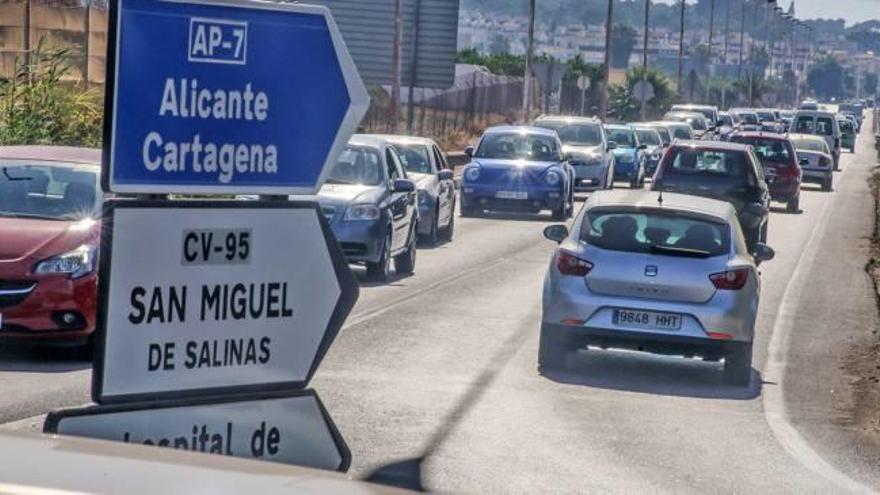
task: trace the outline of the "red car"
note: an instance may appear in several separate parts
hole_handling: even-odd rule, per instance
[[[771,199],[778,202],[786,203],[786,209],[790,214],[799,212],[799,199],[803,173],[794,146],[786,135],[761,132],[740,132],[732,135],[730,141],[736,143],[751,145],[761,162],[770,191]]]
[[[0,339],[39,343],[69,345],[88,344],[96,324],[97,286],[97,255],[99,243],[99,215],[102,198],[99,183],[101,150],[77,148],[38,146],[15,147],[0,147]]]

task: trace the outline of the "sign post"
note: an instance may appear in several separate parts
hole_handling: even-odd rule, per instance
[[[239,0],[118,0],[110,4],[102,186],[105,191],[139,198],[105,200],[100,253],[98,322],[92,388],[93,406],[52,412],[47,418],[43,431],[344,470],[350,465],[350,452],[316,393],[306,387],[358,298],[358,285],[317,203],[287,201],[288,194],[315,194],[367,109],[369,98],[329,11],[324,7]],[[167,194],[260,195],[261,201],[143,199]]]

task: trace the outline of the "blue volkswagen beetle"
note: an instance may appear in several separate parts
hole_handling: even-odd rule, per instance
[[[607,139],[615,144],[614,152],[615,160],[614,180],[619,181],[627,181],[633,189],[643,187],[645,179],[647,162],[646,145],[640,142],[638,136],[633,127],[626,125],[605,125]]]
[[[460,196],[461,216],[475,216],[486,210],[526,211],[535,213],[549,209],[556,220],[571,217],[574,208],[573,183],[574,174],[562,150],[562,145],[556,132],[552,130],[525,126],[500,126],[487,129],[481,138],[476,148],[468,147],[465,152],[471,157],[471,162],[465,166],[462,172],[462,186]]]

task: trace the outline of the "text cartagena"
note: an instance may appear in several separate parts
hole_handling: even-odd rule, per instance
[[[269,143],[217,143],[203,137],[198,133],[194,133],[185,140],[170,140],[157,131],[150,131],[144,137],[142,149],[142,165],[150,172],[162,171],[170,173],[191,171],[196,174],[206,174],[216,176],[218,183],[228,184],[236,174],[276,174],[278,167],[278,151],[276,145]],[[255,91],[251,83],[245,84],[244,88],[230,90],[201,87],[197,79],[166,78],[158,111],[160,117],[194,120],[253,122],[263,122],[268,118],[270,103],[268,95],[262,91]]]

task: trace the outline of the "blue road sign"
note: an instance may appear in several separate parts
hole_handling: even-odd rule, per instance
[[[310,194],[317,191],[327,170],[358,125],[369,104],[368,95],[329,11],[325,7],[250,1],[220,1],[117,0],[111,6],[107,94],[103,183],[105,190],[121,193],[201,193]]]

